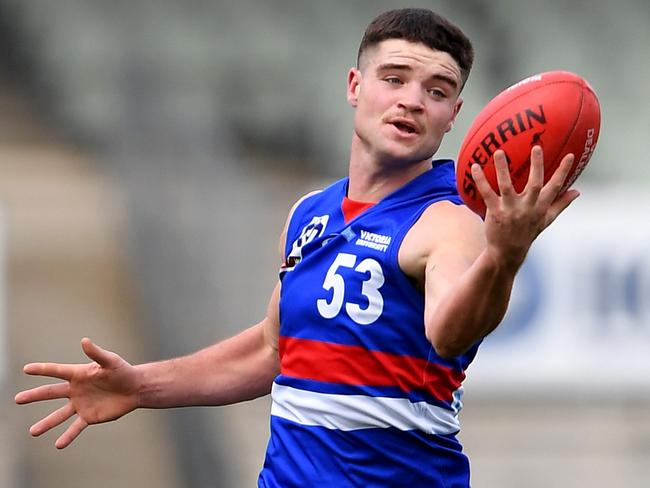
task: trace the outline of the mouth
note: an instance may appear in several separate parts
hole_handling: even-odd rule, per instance
[[[392,119],[389,123],[395,127],[400,133],[408,135],[415,134],[419,134],[420,131],[418,125],[414,122],[408,119],[404,119],[400,118],[401,119]]]

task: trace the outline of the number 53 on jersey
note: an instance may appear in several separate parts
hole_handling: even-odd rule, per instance
[[[384,283],[384,274],[379,262],[371,258],[366,258],[357,264],[357,256],[349,253],[339,253],[328,270],[322,285],[323,289],[331,293],[331,299],[317,299],[317,307],[320,315],[327,319],[331,319],[339,315],[344,310],[353,321],[361,325],[369,325],[376,321],[383,313],[384,300],[379,290]],[[363,308],[361,304],[345,301],[345,293],[346,287],[358,287],[361,280],[361,293],[367,301],[367,305]],[[340,272],[341,268],[352,268],[356,273],[349,275],[360,280],[349,278],[347,284]]]

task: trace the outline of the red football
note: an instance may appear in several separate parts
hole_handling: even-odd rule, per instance
[[[530,165],[530,150],[535,145],[540,145],[544,153],[544,181],[548,180],[566,154],[574,153],[575,161],[563,189],[568,189],[586,166],[595,149],[600,129],[600,109],[598,100],[593,90],[585,80],[573,73],[562,71],[552,71],[529,77],[504,90],[486,105],[473,122],[463,142],[459,153],[457,167],[457,184],[460,195],[469,208],[481,216],[485,215],[486,208],[472,178],[470,168],[472,164],[479,163],[493,189],[498,190],[492,154],[499,148],[505,151],[514,188],[520,193],[527,183]]]

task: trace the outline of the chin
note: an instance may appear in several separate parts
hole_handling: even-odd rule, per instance
[[[398,147],[386,147],[384,152],[383,150],[381,154],[381,159],[390,160],[406,164],[416,164],[426,160],[431,160],[437,148],[409,148],[399,144]]]
[[[381,159],[388,162],[393,165],[406,166],[415,165],[420,163],[426,160],[427,161],[431,160],[432,156],[425,153],[401,152],[388,152],[381,155]]]

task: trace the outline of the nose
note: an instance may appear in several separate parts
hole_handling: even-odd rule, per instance
[[[400,97],[398,100],[398,107],[411,112],[418,112],[424,110],[424,102],[423,91],[415,84],[405,84],[400,91]]]

